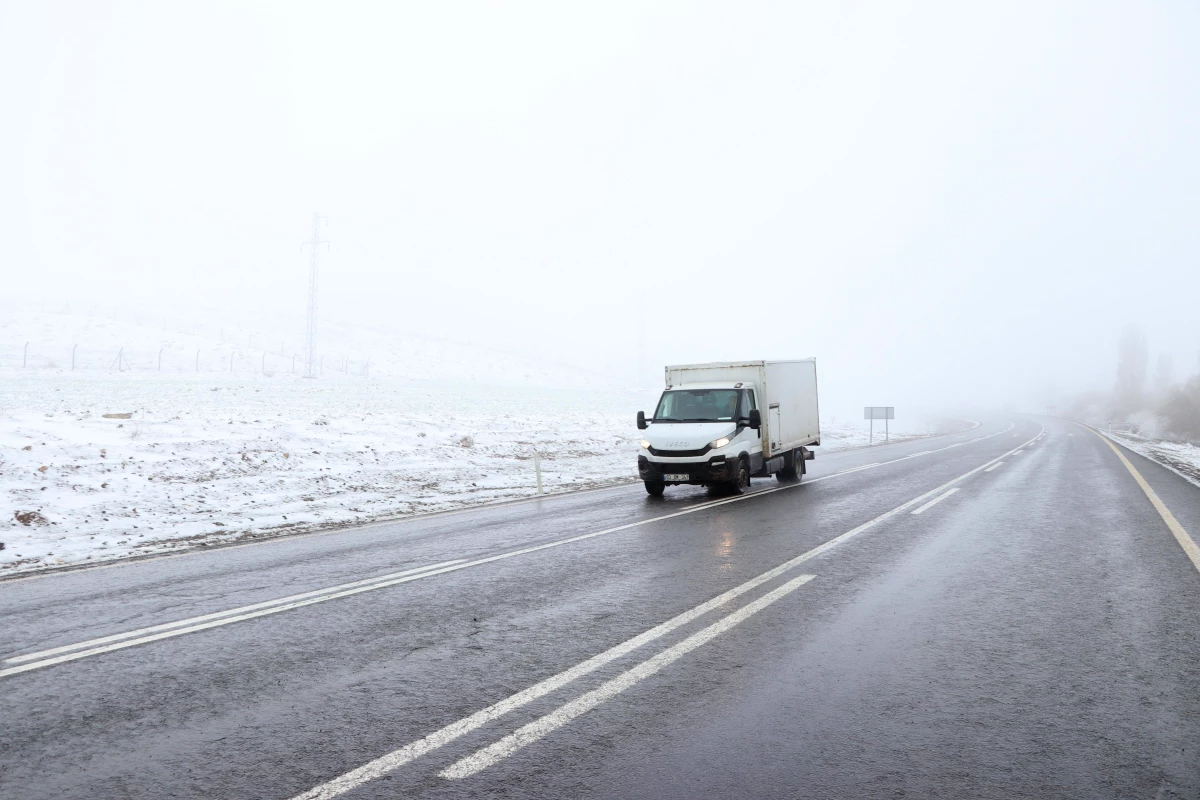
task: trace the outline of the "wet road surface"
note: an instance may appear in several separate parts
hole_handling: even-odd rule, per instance
[[[714,497],[684,486],[658,501],[627,487],[0,584],[0,797],[25,798],[758,797],[1200,797],[1200,573],[1129,470],[1106,442],[1080,426],[1052,418],[993,419],[965,434],[820,456],[799,485],[759,480],[746,497]],[[1127,451],[1125,456],[1188,533],[1200,533],[1200,488]]]

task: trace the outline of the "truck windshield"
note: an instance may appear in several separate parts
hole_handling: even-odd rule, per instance
[[[741,391],[734,389],[699,389],[697,390],[671,390],[663,393],[654,416],[654,421],[681,422],[699,422],[732,421],[735,417]]]

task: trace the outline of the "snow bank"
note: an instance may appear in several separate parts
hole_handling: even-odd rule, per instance
[[[1106,433],[1109,437],[1132,450],[1173,470],[1200,487],[1200,448],[1193,444],[1141,437],[1132,433]]]

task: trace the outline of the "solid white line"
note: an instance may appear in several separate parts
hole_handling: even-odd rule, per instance
[[[7,659],[4,663],[19,665],[0,670],[0,678],[87,657],[238,622],[399,584],[456,571],[614,533],[722,505],[805,485],[800,482],[757,491],[729,498],[699,504],[677,512],[599,531],[470,561],[459,559],[401,573],[395,573],[265,602],[89,640]],[[852,468],[849,472],[886,465],[912,457],[905,456],[894,460]],[[810,484],[833,478],[845,473],[836,473],[806,481]],[[969,443],[962,442],[927,452],[932,453]],[[970,441],[980,441],[1000,435],[1002,431]]]
[[[452,765],[441,772],[441,778],[460,779],[474,774],[511,755],[520,749],[539,740],[574,719],[649,677],[683,656],[707,643],[812,580],[813,575],[801,575],[660,653],[555,710]]]
[[[988,472],[995,470],[1006,462],[999,462],[983,471]]]
[[[913,514],[920,514],[934,505],[950,496],[960,490],[956,487],[951,489],[943,494],[926,503],[917,509],[911,512]]]
[[[1021,449],[1017,449],[1013,454],[1013,455],[1022,454],[1023,450]]]
[[[237,615],[256,610],[291,603],[298,600],[334,593],[345,589],[377,583],[399,577],[420,573],[463,562],[464,558],[448,561],[334,586],[227,610],[161,624],[13,657],[3,660],[7,664],[20,664],[80,649],[93,647],[124,639],[132,638],[221,618]]]
[[[631,639],[480,711],[333,779],[297,796],[292,800],[330,800],[363,784],[380,777],[502,716],[566,685],[691,621],[736,597],[848,541],[856,536],[980,471],[1008,455],[1006,453],[888,511],[742,584]]]

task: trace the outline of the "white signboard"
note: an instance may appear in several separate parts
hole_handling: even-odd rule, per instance
[[[864,419],[873,420],[877,419],[890,420],[895,418],[894,413],[894,407],[864,407]]]

